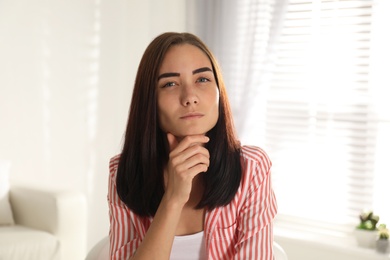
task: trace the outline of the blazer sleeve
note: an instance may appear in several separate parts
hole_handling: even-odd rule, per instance
[[[256,156],[247,162],[246,170],[251,172],[248,187],[247,193],[237,219],[238,242],[235,247],[235,254],[234,259],[248,259],[273,260],[273,220],[277,212],[277,205],[275,195],[271,185],[271,162],[264,151],[258,150]]]
[[[141,240],[139,235],[132,220],[130,211],[124,203],[120,199],[117,193],[116,184],[116,173],[120,156],[115,156],[110,161],[110,171],[108,183],[108,193],[107,197],[108,201],[110,226],[109,232],[110,244],[110,259],[115,260],[122,260],[129,259],[133,255],[140,244]]]

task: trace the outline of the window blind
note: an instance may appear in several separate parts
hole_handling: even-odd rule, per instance
[[[375,202],[375,178],[383,174],[383,168],[377,169],[378,158],[390,151],[378,150],[380,142],[379,134],[388,121],[379,119],[371,93],[370,79],[373,1],[365,0],[290,0],[287,9],[280,39],[276,53],[277,57],[266,106],[266,145],[274,163],[274,184],[278,195],[280,217],[283,223],[299,224],[314,227],[322,228],[324,232],[348,232],[351,226],[358,223],[358,214],[365,209],[373,209]],[[384,216],[388,216],[388,206],[376,209]]]

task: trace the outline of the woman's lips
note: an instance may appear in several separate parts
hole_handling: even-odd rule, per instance
[[[180,119],[194,119],[199,118],[205,116],[201,113],[193,112],[189,113],[188,113],[180,117]]]

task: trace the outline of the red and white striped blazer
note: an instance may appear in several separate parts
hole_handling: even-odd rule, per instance
[[[227,205],[206,212],[204,230],[208,260],[237,259],[246,259],[273,260],[273,220],[277,211],[277,204],[271,184],[271,161],[265,152],[258,147],[250,146],[243,146],[241,154],[242,174],[241,184],[233,200]],[[140,217],[132,212],[118,197],[116,187],[116,173],[120,154],[110,159],[110,171],[108,193],[110,228],[110,253],[111,259],[128,259],[133,255],[143,239],[153,219],[146,217]]]

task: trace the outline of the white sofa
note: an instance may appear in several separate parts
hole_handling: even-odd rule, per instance
[[[0,260],[65,260],[80,260],[85,258],[86,250],[86,215],[87,211],[86,200],[82,193],[65,191],[44,190],[36,188],[18,187],[11,187],[9,195],[10,202],[15,225],[4,225],[0,226]]]

